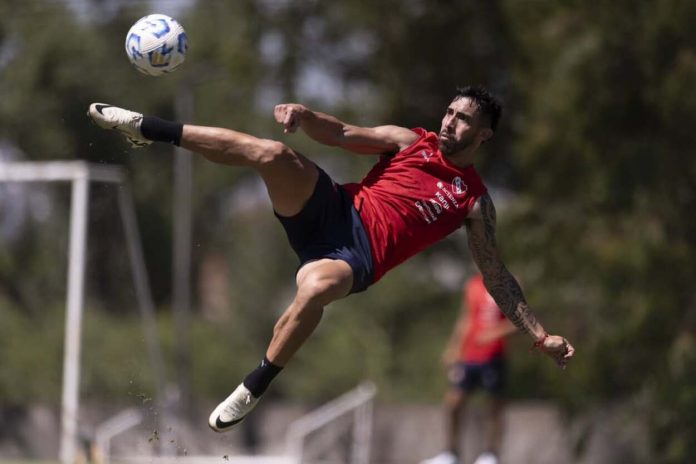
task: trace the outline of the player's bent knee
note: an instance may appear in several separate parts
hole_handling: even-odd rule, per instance
[[[294,159],[294,152],[286,145],[281,142],[270,140],[263,140],[257,158],[257,163],[262,167],[271,165],[291,159]]]
[[[339,298],[344,295],[336,295],[341,287],[339,282],[334,279],[308,276],[298,288],[297,298],[305,303],[309,306],[324,306]]]

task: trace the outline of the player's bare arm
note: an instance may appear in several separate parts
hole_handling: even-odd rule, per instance
[[[490,196],[486,193],[480,197],[472,211],[465,221],[467,231],[468,243],[472,256],[483,276],[485,286],[500,308],[507,317],[519,330],[530,335],[535,341],[535,345],[555,360],[560,367],[564,367],[574,354],[574,349],[566,339],[560,336],[548,334],[529,308],[521,288],[514,276],[507,269],[500,256],[496,243],[496,215],[494,206]]]
[[[409,129],[393,125],[388,125],[369,128],[346,124],[335,117],[324,113],[313,111],[301,104],[287,103],[276,105],[274,115],[277,122],[283,125],[286,133],[294,133],[299,127],[310,137],[320,143],[331,146],[337,146],[357,154],[390,154],[398,152],[415,142],[419,136]]]

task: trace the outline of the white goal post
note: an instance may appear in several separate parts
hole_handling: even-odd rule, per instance
[[[118,166],[89,163],[85,161],[55,161],[51,162],[0,162],[0,182],[71,182],[70,230],[67,286],[61,414],[60,460],[64,464],[72,464],[76,461],[77,445],[77,427],[79,408],[79,392],[81,333],[84,297],[85,260],[87,245],[88,208],[90,183],[95,182],[117,184],[119,212],[123,223],[138,306],[141,313],[149,359],[153,371],[156,389],[155,397],[162,401],[164,389],[164,375],[163,360],[157,336],[154,307],[144,260],[132,197],[124,169]]]

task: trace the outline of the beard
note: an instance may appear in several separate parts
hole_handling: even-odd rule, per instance
[[[445,136],[444,138],[441,133],[438,143],[440,151],[443,155],[448,157],[460,151],[466,150],[470,146],[471,146],[475,138],[472,136],[459,140]]]

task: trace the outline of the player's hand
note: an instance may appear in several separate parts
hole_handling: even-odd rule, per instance
[[[306,110],[306,109],[303,105],[290,103],[275,105],[274,114],[276,121],[284,126],[284,133],[293,133],[299,128],[302,112]]]
[[[534,343],[533,347],[538,349],[552,358],[564,370],[567,364],[573,356],[575,352],[574,348],[564,337],[556,335],[547,335],[542,339]]]

